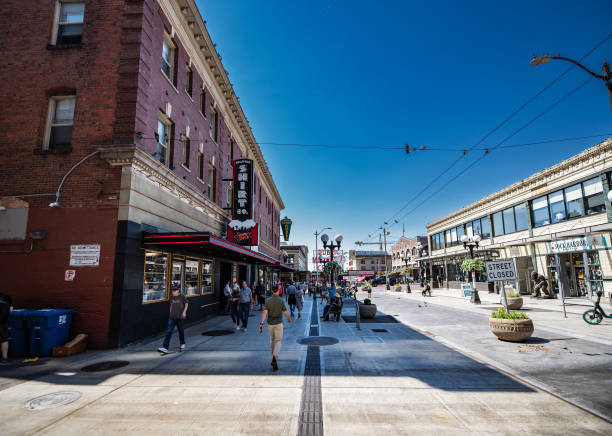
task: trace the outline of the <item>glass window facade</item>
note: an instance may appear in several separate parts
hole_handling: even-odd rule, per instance
[[[564,201],[563,196],[563,191],[558,191],[549,195],[548,199],[551,221],[553,223],[561,222],[566,218]]]
[[[493,215],[493,224],[494,236],[499,236],[504,235],[503,216],[501,211],[494,214]]]
[[[548,208],[548,201],[546,195],[533,200],[532,205],[533,214],[534,222],[534,226],[537,227],[551,224],[550,223],[550,220]]]
[[[528,229],[528,213],[527,208],[525,204],[521,204],[514,207],[514,211],[516,227],[516,231],[522,231]]]
[[[143,285],[143,302],[149,302],[162,301],[167,299],[168,258],[168,254],[154,251],[146,251],[145,256],[144,282]]]
[[[516,231],[516,227],[514,217],[514,208],[508,208],[503,211],[504,229],[504,233],[506,234],[513,233]]]
[[[603,192],[602,180],[598,177],[586,181],[582,184],[583,186],[585,202],[586,214],[589,215],[605,212],[605,206]]]

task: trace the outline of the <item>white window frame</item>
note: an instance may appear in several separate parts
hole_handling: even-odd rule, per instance
[[[185,136],[184,140],[182,143],[182,162],[181,162],[183,167],[189,170],[190,168],[190,162],[191,146],[191,142],[189,138],[190,137]],[[187,150],[187,146],[189,143],[189,150]]]
[[[71,124],[57,124],[57,126],[70,126],[74,127],[74,113],[76,113],[76,95],[72,94],[73,95],[65,95],[51,96],[49,99],[47,115],[47,119],[45,128],[45,132],[43,144],[43,150],[50,150],[50,140],[52,127],[54,127],[53,121],[54,119],[56,106],[58,101],[66,99],[72,99],[75,101],[74,106],[73,118]]]
[[[171,138],[170,139],[172,123],[168,117],[161,113],[158,116],[158,127],[157,131],[159,135],[159,123],[162,123],[166,128],[168,138],[166,143],[160,141],[164,138],[159,137],[156,144],[156,154],[158,148],[157,144],[160,143],[164,145],[165,151],[165,158],[163,163],[157,155],[157,160],[168,168],[170,164],[169,161],[170,144]]]
[[[164,42],[168,46],[171,56],[169,68],[170,70],[170,78],[166,73],[160,65],[160,69],[162,73],[170,82],[174,86],[175,69],[175,65],[176,47],[172,40],[170,35],[164,30],[162,44],[162,62],[167,62],[163,55],[163,50]]]
[[[57,45],[57,36],[58,38],[60,24],[68,24],[68,23],[60,23],[59,21],[60,17],[61,5],[65,3],[83,3],[85,7],[85,0],[56,0],[55,4],[54,22],[50,45]],[[84,25],[85,9],[83,15],[83,21],[79,23],[77,22],[73,22],[69,23],[70,24],[80,24]],[[82,31],[81,35],[82,37],[83,33]]]
[[[211,201],[216,201],[216,168],[211,164],[209,164],[207,176],[207,192],[208,196]],[[212,173],[212,178],[211,176]]]

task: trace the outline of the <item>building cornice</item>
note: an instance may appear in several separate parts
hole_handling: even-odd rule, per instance
[[[596,165],[606,168],[612,165],[612,137],[596,145],[585,150],[578,154],[551,167],[545,169],[527,178],[515,183],[480,200],[426,225],[428,234],[443,230],[454,221],[458,223],[461,218],[475,217],[479,213],[485,215],[491,212],[493,202],[500,203],[520,198],[526,194],[542,194],[548,191],[550,182],[553,182],[560,177]]]
[[[223,96],[224,102],[227,106],[233,123],[237,126],[242,137],[239,146],[246,147],[247,152],[245,157],[253,158],[256,162],[261,175],[272,199],[280,212],[285,207],[264,157],[254,136],[247,118],[241,106],[238,98],[229,79],[229,74],[223,66],[220,56],[206,28],[205,22],[202,18],[194,0],[165,0],[171,2],[172,6],[177,6],[179,11],[176,15],[182,19],[184,27],[190,35],[190,41],[197,49],[198,56],[207,69],[215,84]]]
[[[226,223],[231,218],[225,210],[205,196],[197,189],[177,175],[163,164],[135,145],[122,145],[120,146],[101,146],[96,149],[100,152],[100,157],[112,166],[131,167],[135,173],[140,173],[150,181],[157,184],[162,189],[174,195],[191,206],[219,222]]]

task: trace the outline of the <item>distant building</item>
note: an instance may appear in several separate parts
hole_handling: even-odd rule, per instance
[[[390,255],[384,251],[369,251],[349,250],[349,261],[348,270],[370,270],[376,273],[384,274],[391,269],[391,255]]]
[[[281,242],[281,248],[283,255],[287,257],[286,264],[294,270],[281,272],[281,278],[284,280],[288,279],[292,280],[303,281],[307,281],[310,274],[308,270],[308,247],[305,245],[287,245]]]
[[[427,236],[418,236],[411,238],[401,237],[397,243],[391,248],[392,266],[392,271],[401,271],[406,268],[405,274],[410,274],[411,277],[416,278],[420,277],[421,268],[420,259],[427,251]]]

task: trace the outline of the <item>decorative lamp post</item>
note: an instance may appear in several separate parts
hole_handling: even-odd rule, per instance
[[[602,74],[595,73],[578,62],[568,58],[556,55],[552,56],[544,53],[542,56],[534,56],[530,62],[531,67],[548,63],[552,59],[567,61],[581,68],[594,77],[603,81],[604,81],[608,91],[609,100],[611,111],[612,109],[612,76],[609,64],[605,61],[603,62],[602,69]]]
[[[328,244],[329,238],[330,237],[326,234],[322,234],[321,236],[321,240],[323,243],[324,249],[330,248],[330,261],[333,262],[334,250],[335,249],[340,249],[342,240],[343,240],[343,236],[341,234],[337,234],[334,239],[337,243],[335,245],[332,240],[332,242]],[[335,281],[333,277],[333,273],[332,273],[330,278],[330,282]]]
[[[420,265],[421,274],[420,281],[420,285],[424,285],[426,278],[426,269],[421,260]],[[422,242],[418,242],[417,247],[418,256],[419,258],[423,256],[424,250],[425,247],[420,243]]]
[[[320,260],[321,260],[321,256],[319,256],[318,249],[318,237],[324,230],[331,229],[331,227],[324,227],[323,229],[314,232],[315,238],[315,258],[316,262],[315,275],[315,286],[318,286],[318,269],[319,269],[318,265]]]
[[[407,251],[403,253],[401,258],[403,262],[404,261],[406,269],[405,268],[404,275],[404,279],[406,276],[406,271],[408,271],[408,264],[410,260],[411,262],[411,256],[409,256]],[[411,293],[410,283],[409,282],[407,278],[406,281],[406,291],[407,293]]]
[[[461,238],[464,248],[469,249],[470,257],[472,259],[474,259],[474,248],[477,248],[481,239],[481,235],[475,235],[471,237],[464,235]],[[481,303],[476,286],[476,272],[472,270],[472,291],[471,302],[475,304],[479,304]]]

